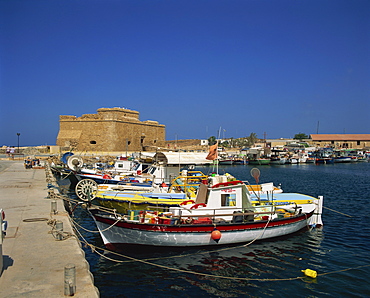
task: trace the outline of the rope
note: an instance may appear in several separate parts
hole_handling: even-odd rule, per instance
[[[51,234],[52,234],[55,239],[55,240],[60,241],[68,239],[72,237],[75,237],[75,235],[69,232],[67,232],[56,230],[56,219],[51,219],[46,223],[52,227],[52,230],[48,232]]]
[[[140,262],[149,265],[161,268],[179,272],[190,274],[198,275],[215,278],[227,279],[231,280],[252,281],[286,281],[299,280],[299,279],[303,280],[306,276],[293,277],[289,278],[278,278],[272,279],[270,278],[266,279],[250,278],[234,277],[217,275],[198,272],[187,270],[175,268],[148,262],[148,260],[161,259],[167,259],[170,257],[162,258],[157,258],[141,260],[114,252],[101,248],[95,246],[88,243],[84,237],[78,232],[80,236],[83,239],[82,243],[91,248],[93,252],[106,259],[115,262],[120,263],[124,263],[128,261],[121,261],[108,257],[97,251],[97,249],[108,252],[112,254],[130,259],[130,261]],[[361,266],[353,267],[319,274],[316,276],[322,276],[341,272],[358,269],[360,268],[369,267],[370,265],[365,265]],[[186,254],[188,255],[172,256],[175,257],[182,257],[194,254]],[[241,247],[249,245],[250,243],[246,244],[241,246]],[[208,251],[204,253],[210,253]],[[216,251],[221,251],[220,249]]]
[[[105,229],[104,230],[96,231],[89,230],[85,228],[80,225],[75,221],[71,218],[71,221],[76,225],[82,229],[88,232],[95,233],[97,233],[106,231],[110,229],[118,223],[121,219],[122,218],[118,218],[117,221],[112,224],[112,225]]]
[[[171,257],[162,258],[158,258],[146,259],[142,260],[124,255],[111,251],[101,248],[95,246],[88,243],[77,229],[77,232],[83,241],[80,240],[82,243],[91,248],[92,252],[97,254],[102,257],[108,260],[118,263],[124,263],[129,261],[121,261],[108,257],[97,251],[97,249],[129,259],[131,261],[139,262],[164,269],[190,274],[204,276],[208,277],[226,279],[230,280],[251,281],[262,281],[260,282],[269,281],[283,281],[302,280],[306,278],[306,276],[293,277],[289,278],[276,278],[272,279],[270,278],[264,279],[252,278],[234,277],[218,275],[204,273],[187,270],[175,268],[167,266],[156,264],[148,261],[148,260],[163,259],[167,259]],[[370,265],[366,265],[348,268],[343,269],[319,274],[316,276],[323,276],[336,273],[368,267],[370,266]],[[186,254],[188,255],[172,256],[175,257],[182,257],[194,254]],[[247,244],[238,247],[250,245],[254,240]],[[226,249],[232,249],[236,247],[234,247]],[[223,249],[215,251],[221,251],[225,249]],[[210,253],[208,251],[204,253]]]
[[[43,221],[47,221],[50,219],[46,218],[31,218],[27,219],[24,219],[23,222],[36,222]]]
[[[322,207],[331,211],[335,212],[348,217],[353,217],[353,216],[340,212],[324,206]]]

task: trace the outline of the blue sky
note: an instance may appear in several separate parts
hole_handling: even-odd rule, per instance
[[[265,132],[267,138],[293,137],[297,133],[321,133],[370,133],[370,0],[341,1],[315,0],[157,0],[44,0],[0,0],[0,145],[17,145],[17,132],[21,133],[20,145],[55,145],[59,127],[59,115],[82,115],[96,112],[98,108],[123,107],[140,112],[140,120],[155,120],[166,126],[166,140],[215,137],[221,126],[221,137],[244,137],[254,132],[262,139]]]

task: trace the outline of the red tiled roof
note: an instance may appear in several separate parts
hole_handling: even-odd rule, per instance
[[[311,134],[310,136],[313,141],[370,141],[370,134]]]

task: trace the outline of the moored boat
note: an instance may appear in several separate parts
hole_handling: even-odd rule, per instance
[[[270,164],[273,165],[282,165],[286,163],[287,159],[284,157],[280,157],[274,156],[276,157],[271,156],[270,160]]]
[[[310,226],[322,226],[321,216],[323,199],[310,197],[309,201],[300,204],[292,203],[278,205],[268,202],[263,205],[255,206],[245,184],[240,181],[232,181],[227,183],[216,184],[211,187],[201,184],[194,203],[169,208],[168,212],[161,212],[141,210],[137,215],[130,212],[126,214],[109,213],[98,208],[90,208],[89,210],[94,219],[104,243],[110,249],[117,249],[121,245],[129,244],[168,247],[211,246],[216,245],[242,243],[250,241],[259,240],[288,235]]]
[[[250,159],[249,160],[249,164],[252,165],[269,165],[270,163],[270,159],[268,158],[257,158],[253,159],[254,158]]]
[[[117,210],[119,212],[124,213],[130,210],[138,210],[142,209],[163,211],[174,206],[179,206],[190,203],[194,203],[198,190],[200,184],[208,184],[209,186],[226,184],[231,183],[236,180],[233,176],[227,173],[224,175],[217,175],[208,177],[199,171],[182,171],[180,176],[176,177],[169,186],[164,185],[149,187],[141,187],[137,185],[120,184],[116,185],[108,184],[98,184],[92,180],[88,179],[84,179],[77,184],[75,190],[80,199],[87,200],[87,190],[91,200],[95,199],[100,206]],[[274,186],[272,182],[261,184],[247,185],[247,189],[252,196],[258,197],[268,193],[272,195],[284,192],[280,186]]]

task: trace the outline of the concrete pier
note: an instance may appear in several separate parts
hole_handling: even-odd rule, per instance
[[[4,298],[13,297],[66,297],[64,287],[65,267],[73,264],[76,269],[76,289],[74,297],[99,297],[99,293],[93,283],[93,279],[83,252],[76,237],[69,237],[64,240],[58,240],[53,236],[51,223],[57,221],[63,221],[63,232],[74,234],[68,216],[65,211],[61,200],[58,200],[56,215],[51,212],[51,199],[47,198],[48,192],[45,171],[44,169],[25,169],[22,161],[8,161],[0,160],[0,208],[4,209],[8,223],[7,234],[2,244],[3,263],[4,267],[0,279],[0,297]]]

